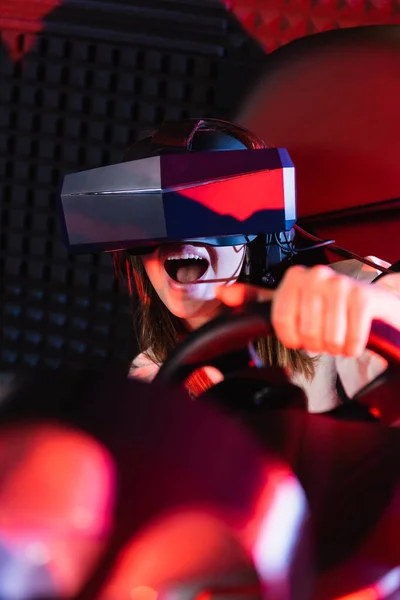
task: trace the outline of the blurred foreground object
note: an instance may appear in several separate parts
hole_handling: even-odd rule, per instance
[[[38,425],[31,423],[3,427],[0,438],[0,599],[19,600],[40,597],[73,598],[91,572],[105,545],[110,531],[115,483],[115,475],[111,457],[96,441],[84,434],[51,422]]]
[[[46,374],[43,381],[14,399],[14,411],[4,403],[2,425],[10,434],[29,430],[17,419],[56,419],[87,433],[66,435],[82,456],[81,436],[92,435],[113,459],[118,483],[111,531],[107,526],[107,491],[113,487],[104,486],[105,505],[92,500],[92,512],[100,515],[99,532],[104,524],[106,546],[93,553],[91,566],[79,557],[84,583],[75,600],[106,600],[118,590],[119,598],[139,600],[169,599],[210,598],[217,600],[245,597],[278,600],[329,600],[375,586],[400,565],[399,524],[400,430],[374,422],[346,421],[345,415],[314,415],[298,410],[261,409],[238,420],[199,402],[192,402],[184,390],[126,380],[124,373],[102,371],[74,377],[70,374]],[[63,493],[59,506],[63,508],[76,486],[71,469],[63,466],[64,478],[50,478]],[[3,481],[11,473],[9,489],[26,491],[29,487],[19,484],[18,468],[3,460]],[[24,534],[14,521],[14,528],[2,526],[2,548]],[[22,520],[24,529],[34,531],[41,504],[34,500],[31,520]],[[69,531],[79,545],[83,532],[69,519],[63,521],[65,533]],[[20,461],[32,473],[35,453],[29,451]],[[8,555],[23,556],[16,544],[7,545]],[[1,506],[10,507],[10,492],[0,497]],[[40,456],[44,476],[49,451]],[[103,450],[96,470],[100,474],[104,466]],[[26,443],[30,436],[17,434],[17,441]],[[2,445],[3,457],[13,445]],[[49,521],[43,521],[42,532],[49,528]],[[84,519],[89,532],[97,531]],[[41,546],[35,552],[44,561]],[[103,487],[95,480],[90,489]],[[44,435],[39,446],[47,449]],[[49,465],[56,464],[54,451]],[[66,424],[53,431],[66,431]],[[47,569],[47,581],[54,574]],[[63,570],[71,568],[68,559]],[[16,600],[10,593],[6,600]]]

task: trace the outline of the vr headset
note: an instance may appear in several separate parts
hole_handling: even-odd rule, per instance
[[[180,241],[201,242],[218,246],[227,246],[250,242],[259,234],[277,233],[290,230],[296,221],[295,169],[286,149],[268,147],[249,132],[236,125],[220,120],[188,120],[176,123],[167,121],[156,133],[135,145],[122,163],[65,175],[61,191],[61,214],[66,246],[71,253],[86,253],[128,250],[133,254],[143,254],[164,243]]]

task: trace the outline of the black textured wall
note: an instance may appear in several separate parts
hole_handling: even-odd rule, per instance
[[[126,359],[135,352],[127,294],[116,287],[109,254],[68,257],[61,241],[57,212],[58,192],[62,174],[120,161],[126,145],[164,119],[188,116],[230,116],[249,78],[264,54],[260,47],[244,33],[218,0],[186,0],[64,1],[45,17],[41,27],[33,16],[40,13],[41,3],[31,0],[30,9],[22,21],[6,11],[1,21],[3,41],[1,49],[0,127],[1,235],[1,351],[2,369],[16,364],[57,366],[63,364],[86,365],[107,357]]]

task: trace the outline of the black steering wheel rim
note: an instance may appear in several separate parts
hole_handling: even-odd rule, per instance
[[[272,335],[274,332],[271,320],[271,301],[253,303],[227,310],[224,314],[209,322],[191,334],[178,346],[174,350],[161,367],[155,379],[159,382],[169,385],[175,385],[182,384],[193,371],[208,364],[214,359],[230,352],[243,349],[248,343],[258,338]],[[389,364],[388,373],[394,365],[400,366],[400,332],[382,321],[373,321],[368,341],[367,348],[382,356]],[[370,384],[357,394],[357,399],[362,396],[364,389],[370,388]]]
[[[226,353],[242,349],[250,342],[257,338],[273,335],[273,330],[271,319],[271,301],[263,303],[253,303],[247,306],[227,309],[224,314],[210,321],[192,333],[173,350],[159,370],[155,379],[159,382],[166,384],[180,384],[196,369],[206,365],[210,361]]]

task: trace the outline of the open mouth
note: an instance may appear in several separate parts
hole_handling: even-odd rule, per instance
[[[185,254],[178,256],[171,256],[166,259],[164,266],[167,273],[174,281],[185,284],[190,283],[194,283],[200,280],[206,272],[209,266],[209,261],[202,257],[192,254]]]

